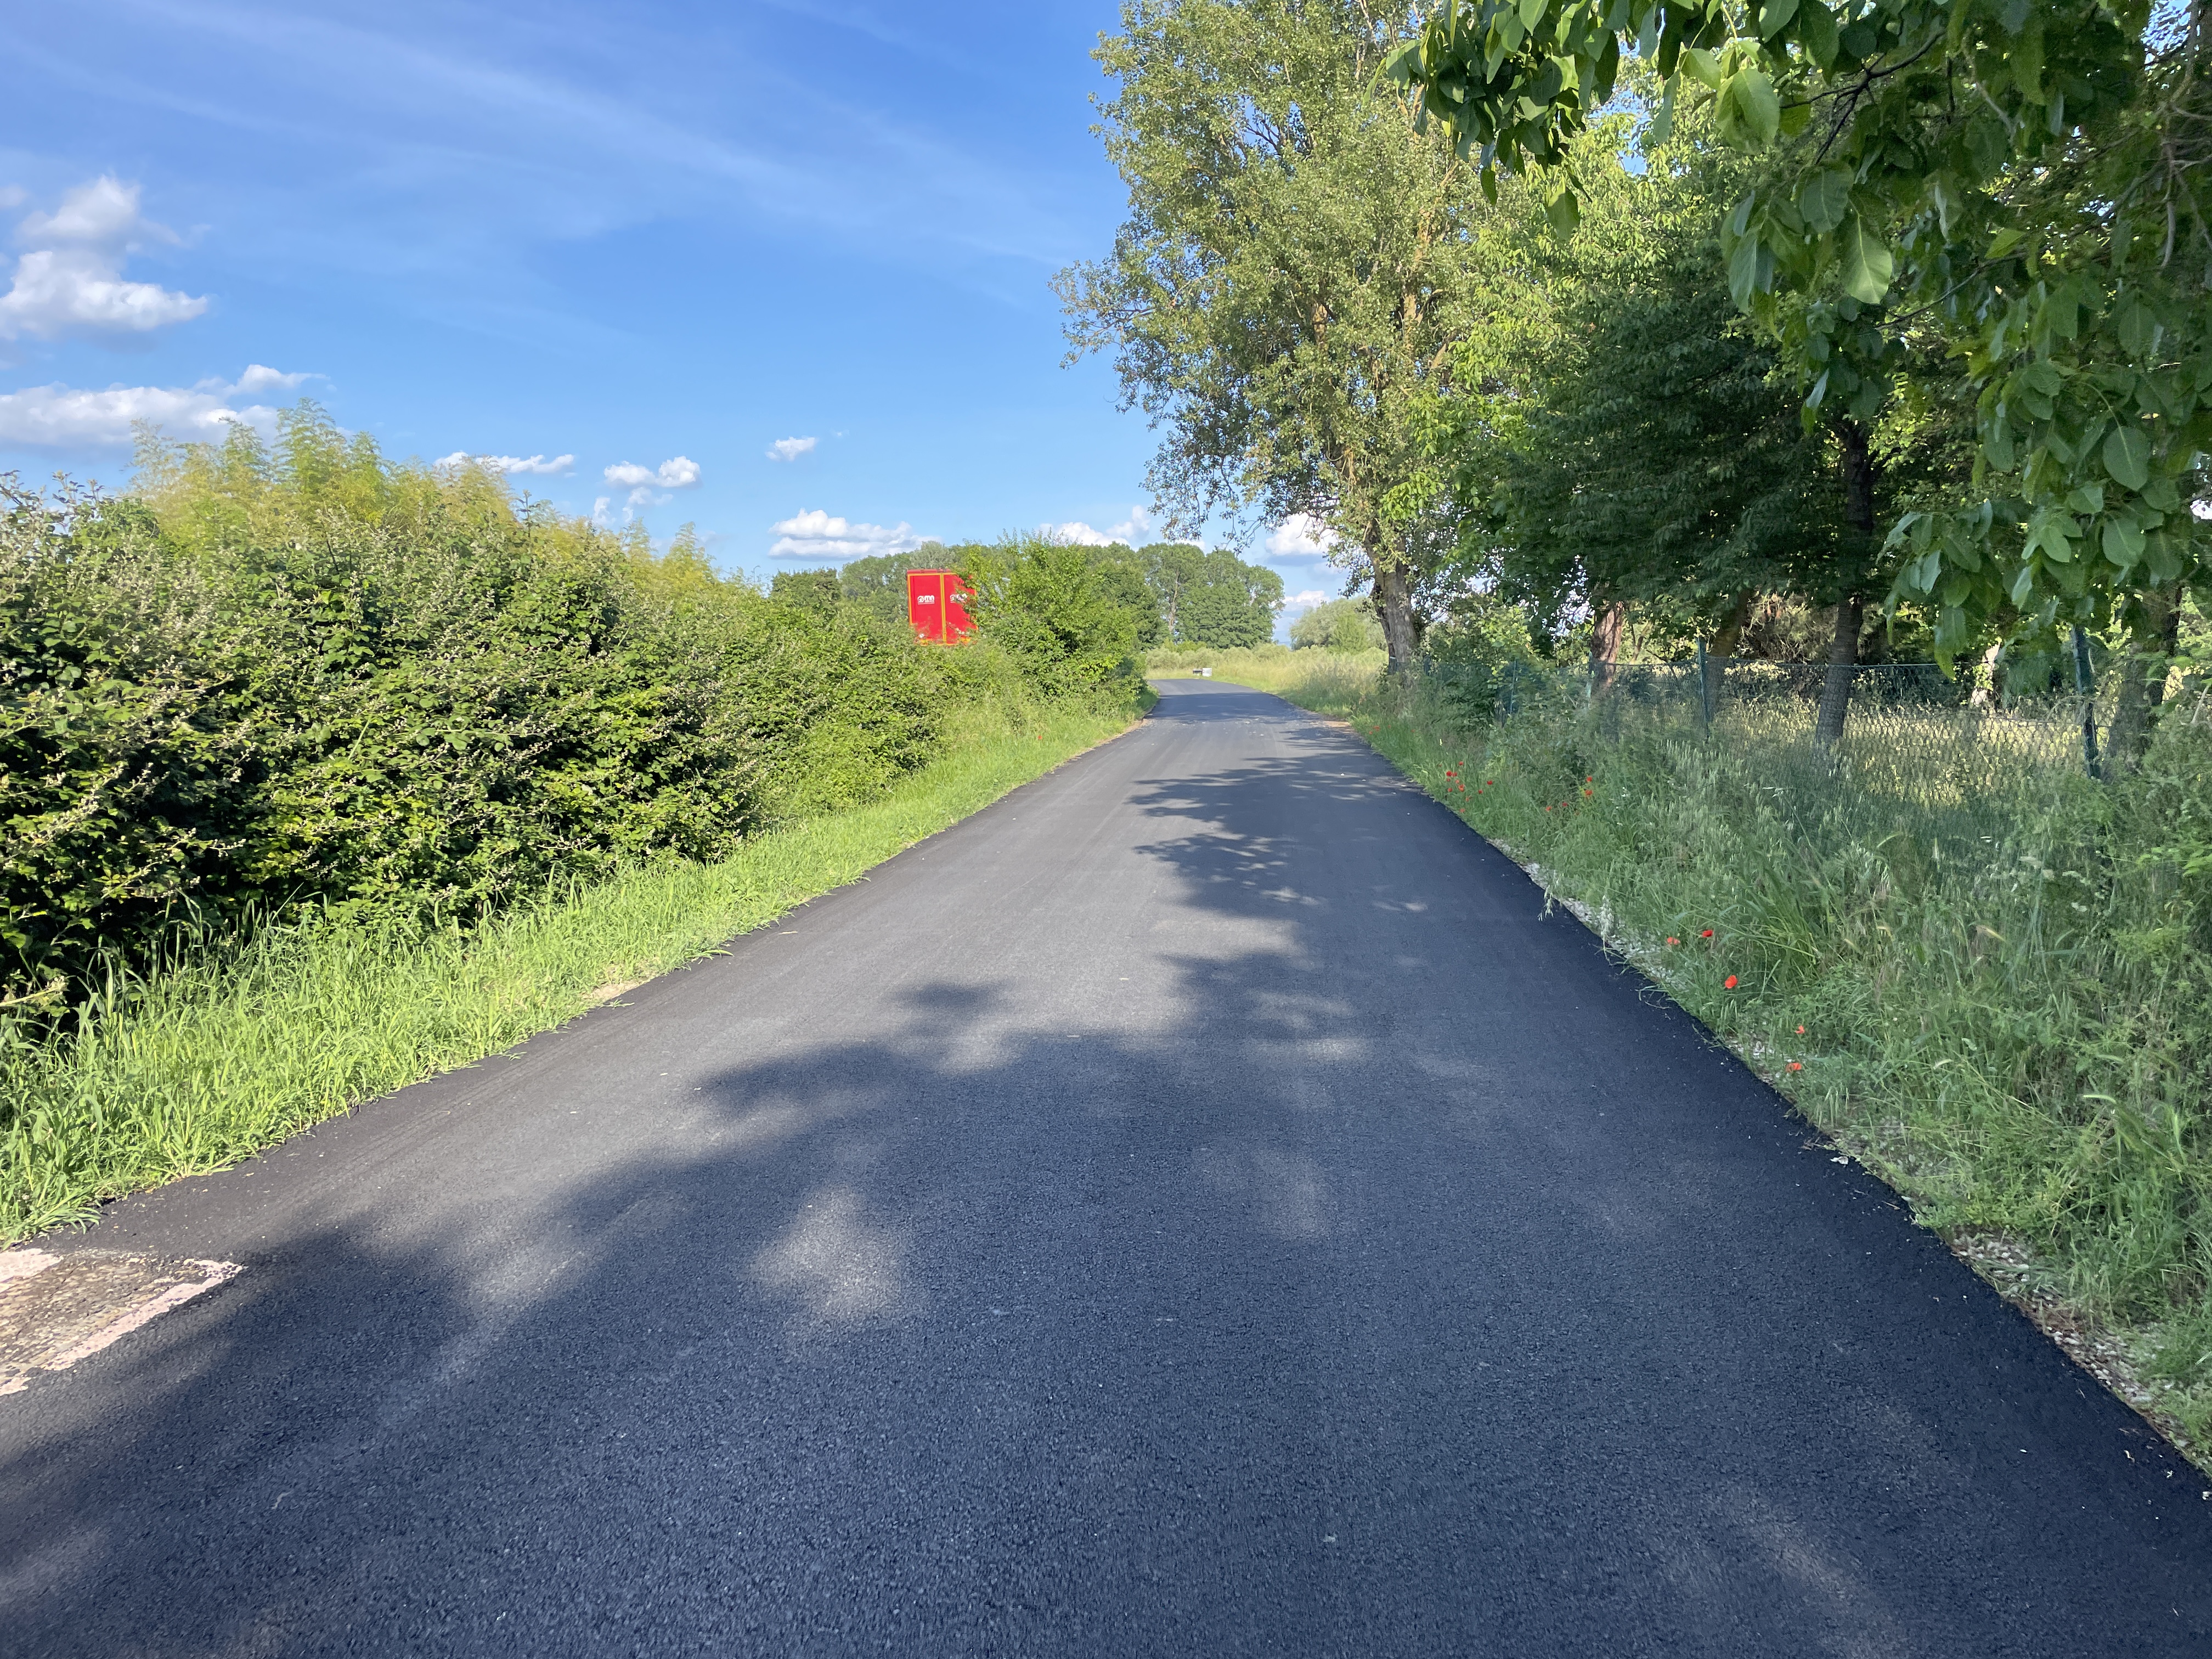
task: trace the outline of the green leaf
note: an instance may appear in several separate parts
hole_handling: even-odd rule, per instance
[[[1739,308],[1747,310],[1758,285],[1759,246],[1756,237],[1746,235],[1737,241],[1729,256],[1728,272],[1731,295]]]
[[[1520,0],[1518,13],[1524,27],[1532,31],[1546,9],[1547,0]]]
[[[2114,480],[2130,491],[2142,490],[2148,480],[2149,440],[2139,427],[2125,424],[2117,427],[2105,440],[2101,453],[2105,467]]]
[[[1787,27],[1797,9],[1798,0],[1763,0],[1759,15],[1759,33],[1762,40],[1771,40]]]
[[[2130,568],[2142,558],[2145,539],[2143,529],[2131,519],[2116,516],[2106,520],[2102,537],[2103,551],[2111,562],[2124,570]]]
[[[1713,52],[1693,47],[1684,52],[1680,58],[1681,70],[1711,89],[1720,90],[1723,83],[1719,59]]]
[[[1878,303],[1886,295],[1894,273],[1893,255],[1881,238],[1869,233],[1858,216],[1852,215],[1842,228],[1840,244],[1843,283],[1847,293],[1867,303]]]
[[[2118,319],[2118,333],[2123,347],[2131,359],[2140,361],[2148,356],[2153,349],[2158,330],[2155,314],[2137,299],[2128,303]]]
[[[1665,145],[1672,133],[1678,77],[1669,76],[1663,86],[1659,108],[1648,127],[1643,142],[1647,149]]]
[[[1841,224],[1848,209],[1852,175],[1850,169],[1838,166],[1822,168],[1806,179],[1796,199],[1799,210],[1808,228],[1817,233],[1829,233]]]
[[[1778,134],[1780,112],[1778,96],[1771,79],[1761,70],[1749,67],[1731,78],[1730,88],[1746,132],[1760,146],[1771,144]]]
[[[2027,24],[2007,55],[2013,79],[2024,97],[2037,103],[2044,100],[2042,78],[2045,63],[2045,46],[2042,18],[2039,13],[2031,13]]]
[[[2011,585],[2010,598],[2014,606],[2024,609],[2033,591],[2034,582],[2034,570],[2032,562],[2023,564]]]
[[[1820,70],[1826,70],[1836,62],[1838,47],[1838,30],[1833,16],[1823,0],[1800,0],[1792,33]]]
[[[1553,232],[1563,240],[1571,236],[1580,223],[1580,207],[1576,193],[1571,188],[1564,191],[1546,205],[1547,218]]]
[[[2020,244],[2023,238],[2023,233],[2013,228],[2000,228],[1992,236],[1986,257],[1992,259],[2003,258]]]

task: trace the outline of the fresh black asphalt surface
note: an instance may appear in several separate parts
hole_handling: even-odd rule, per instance
[[[76,1244],[242,1261],[234,1283],[0,1404],[0,1651],[47,1655],[2085,1655],[2212,1652],[2212,1506],[2203,1480],[1721,1050],[1492,849],[1346,733],[1253,691],[1174,682],[1146,724],[774,927],[506,1056],[399,1093],[230,1173],[116,1205]]]

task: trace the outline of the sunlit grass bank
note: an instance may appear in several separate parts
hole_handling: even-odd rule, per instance
[[[2015,763],[1919,776],[1911,745],[1896,744],[1830,765],[1807,744],[1804,720],[1723,720],[1712,734],[1606,719],[1567,700],[1497,726],[1468,721],[1435,684],[1297,675],[1297,661],[1236,677],[1347,720],[1400,769],[1515,857],[1856,1156],[1909,1197],[1915,1210],[2129,1398],[2164,1420],[2201,1461],[2212,1438],[2212,966],[2206,952],[2212,833],[2212,718],[2197,704],[2170,712],[2141,774],[2119,783],[2093,784],[2075,769]]]
[[[1122,717],[1060,710],[1008,724],[975,719],[948,754],[873,803],[769,832],[722,863],[659,863],[515,909],[471,934],[375,933],[353,927],[270,928],[237,950],[190,959],[127,985],[77,1039],[38,1040],[29,1026],[0,1026],[0,1240],[13,1239],[78,1216],[100,1200],[234,1163],[293,1132],[434,1073],[471,1062],[571,1018],[613,991],[670,969],[836,887],[1122,729]]]
[[[1168,647],[1153,650],[1147,658],[1147,673],[1154,679],[1193,678],[1201,667],[1212,670],[1211,677],[1278,693],[1309,707],[1320,708],[1323,702],[1340,703],[1364,691],[1381,674],[1386,660],[1383,651],[1336,652],[1314,649],[1294,650],[1277,643],[1254,647],[1218,650],[1204,647]]]

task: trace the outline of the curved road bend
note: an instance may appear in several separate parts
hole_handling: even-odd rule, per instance
[[[232,1173],[114,1206],[81,1245],[239,1261],[240,1278],[0,1405],[0,1643],[10,1655],[609,1654],[1401,1656],[2193,1654],[2212,1650],[2212,1508],[2200,1480],[1854,1169],[1832,1163],[1776,1098],[1484,843],[1350,737],[1263,695],[1175,682],[1146,725],[717,957],[488,1064],[406,1091]]]

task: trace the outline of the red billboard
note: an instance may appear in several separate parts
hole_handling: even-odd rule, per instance
[[[973,592],[957,573],[946,570],[916,570],[908,572],[908,617],[919,636],[928,642],[954,643],[967,639],[975,629],[965,603]]]

